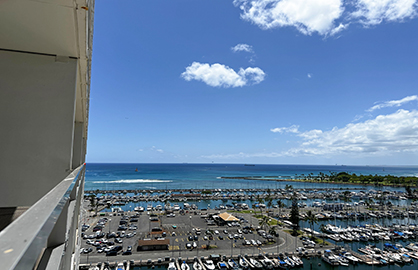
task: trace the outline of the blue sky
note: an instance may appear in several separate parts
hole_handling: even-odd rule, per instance
[[[339,0],[237,0],[117,1],[96,1],[87,162],[102,162],[175,163],[179,162],[218,163],[406,165],[417,164],[418,158],[418,5],[417,0],[361,0],[344,2]]]

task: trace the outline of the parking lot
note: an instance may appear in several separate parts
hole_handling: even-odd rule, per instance
[[[162,211],[138,213],[134,212],[116,213],[107,213],[103,216],[90,217],[88,221],[89,227],[85,226],[83,234],[81,262],[96,262],[108,260],[112,256],[117,256],[124,260],[146,260],[156,255],[161,258],[169,256],[190,257],[213,253],[222,254],[257,254],[264,249],[276,248],[277,237],[268,239],[265,232],[263,236],[255,230],[258,225],[258,220],[249,214],[236,214],[239,221],[218,225],[209,217],[218,213],[213,210],[207,211],[196,211],[178,211],[168,214]],[[148,251],[137,251],[137,243],[138,239],[168,239],[170,244],[168,250]]]

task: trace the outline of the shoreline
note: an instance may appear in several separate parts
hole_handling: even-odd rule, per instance
[[[231,179],[251,180],[260,181],[265,181],[286,182],[291,182],[306,183],[327,184],[336,184],[351,185],[366,186],[387,187],[405,187],[408,185],[402,184],[383,184],[361,183],[345,182],[339,181],[324,181],[316,180],[302,179],[304,180],[298,179],[289,179],[273,178],[251,177],[221,177],[221,179],[226,179],[224,180]],[[413,183],[407,186],[414,187],[416,187]]]

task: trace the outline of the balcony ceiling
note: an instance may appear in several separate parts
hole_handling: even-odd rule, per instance
[[[0,0],[0,48],[4,49],[67,56],[80,58],[85,55],[86,33],[86,17],[89,13],[81,7],[86,6],[86,1],[72,0]]]

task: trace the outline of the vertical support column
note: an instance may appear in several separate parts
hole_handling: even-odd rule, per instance
[[[84,155],[83,151],[84,137],[84,123],[82,122],[75,122],[74,127],[73,146],[72,165],[73,169],[77,168],[79,166],[83,163],[83,159],[82,161]]]

